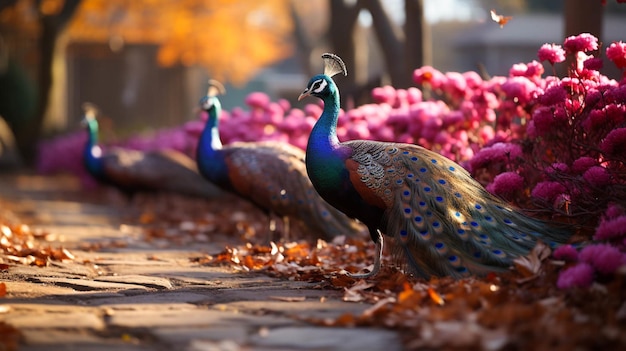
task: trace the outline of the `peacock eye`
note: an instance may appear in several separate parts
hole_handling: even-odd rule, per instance
[[[314,93],[321,93],[325,88],[327,84],[325,80],[323,79],[319,79],[313,83],[311,87],[311,91]]]

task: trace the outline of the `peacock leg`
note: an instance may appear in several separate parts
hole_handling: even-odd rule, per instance
[[[383,251],[383,235],[378,230],[378,239],[376,243],[376,253],[375,260],[373,268],[370,272],[361,274],[357,274],[347,273],[347,275],[353,278],[358,279],[366,279],[377,275],[380,270],[381,266],[382,257]]]

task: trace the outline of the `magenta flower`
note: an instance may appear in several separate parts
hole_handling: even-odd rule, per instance
[[[248,95],[245,100],[245,103],[249,106],[253,108],[265,108],[270,102],[270,97],[266,94],[262,92],[253,92]]]
[[[579,255],[579,260],[582,262],[587,263],[594,267],[599,272],[605,274],[610,274],[616,271],[621,265],[625,263],[624,258],[624,254],[620,252],[617,248],[607,244],[593,244],[595,245],[590,245],[582,249]]]
[[[519,190],[523,189],[524,183],[524,178],[516,173],[514,172],[506,172],[499,174],[494,178],[493,182],[487,185],[486,189],[490,192],[497,195],[505,197],[509,197]]]
[[[566,192],[566,189],[561,183],[553,181],[543,181],[536,184],[531,193],[532,197],[536,198],[552,203],[557,196]]]
[[[536,94],[537,86],[531,81],[526,77],[514,76],[502,84],[501,88],[507,96],[510,99],[519,104],[525,104],[529,102],[534,96]]]
[[[578,259],[578,251],[571,245],[564,245],[560,246],[554,250],[553,255],[556,259],[568,261],[577,261]]]
[[[543,105],[550,106],[563,103],[567,97],[567,92],[565,88],[559,84],[553,85],[549,87],[544,91],[543,95],[539,96],[539,100]]]
[[[593,166],[588,169],[583,175],[583,177],[590,185],[598,187],[604,186],[610,184],[611,178],[607,171],[604,167],[598,166]]]
[[[474,170],[487,166],[494,163],[506,163],[516,159],[522,155],[522,151],[520,145],[509,143],[496,143],[488,147],[485,147],[478,152],[469,162],[471,169]]]
[[[568,52],[572,53],[593,51],[598,49],[598,39],[594,36],[588,33],[583,33],[576,36],[571,36],[565,39],[563,46]]]
[[[445,80],[445,76],[441,72],[430,66],[424,66],[415,70],[413,74],[413,79],[415,83],[421,85],[428,84],[434,89],[439,89],[443,84]]]
[[[606,50],[606,54],[608,59],[612,61],[618,68],[622,69],[626,68],[626,43],[621,41],[619,42],[615,42],[610,45]]]
[[[538,53],[538,57],[540,61],[547,61],[551,64],[559,63],[565,61],[565,51],[560,45],[554,44],[545,44],[540,47]]]
[[[594,270],[589,264],[585,263],[579,263],[560,272],[559,277],[557,281],[557,287],[560,289],[568,289],[576,287],[579,288],[587,288],[592,284],[594,276]]]
[[[579,158],[574,161],[571,168],[573,172],[580,174],[581,174],[585,173],[588,169],[594,166],[598,165],[598,160],[590,157],[589,157],[584,156]]]
[[[593,57],[586,59],[583,63],[583,67],[588,70],[598,71],[603,68],[603,63],[602,59]]]
[[[599,145],[601,150],[608,155],[623,155],[624,150],[626,150],[626,128],[616,128],[609,133]]]
[[[626,216],[620,216],[620,217],[609,219],[603,219],[600,223],[596,230],[593,238],[596,240],[609,240],[626,237]]]

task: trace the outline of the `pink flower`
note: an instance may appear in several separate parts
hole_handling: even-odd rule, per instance
[[[593,245],[590,245],[582,249],[579,255],[579,261],[590,264],[599,272],[605,274],[611,274],[624,263],[624,254],[620,252],[617,248],[607,244],[597,244]]]
[[[566,192],[566,189],[561,183],[553,181],[543,181],[536,184],[531,193],[531,196],[535,198],[541,199],[547,202],[552,203],[557,196]]]
[[[566,38],[563,45],[568,52],[572,53],[593,51],[598,49],[598,39],[594,36],[588,33],[583,33],[576,36],[571,36]]]
[[[590,185],[600,187],[611,183],[611,178],[604,167],[598,166],[593,166],[588,169],[583,175],[583,177]]]
[[[439,89],[443,84],[445,80],[445,76],[441,72],[430,66],[424,66],[415,70],[413,74],[413,79],[415,83],[421,85],[428,84],[434,89]]]
[[[604,139],[599,146],[602,151],[608,155],[623,155],[624,150],[626,150],[626,127],[624,128],[617,128],[611,131]]]
[[[577,261],[578,259],[578,251],[571,245],[564,245],[560,246],[554,250],[553,255],[556,259],[570,261]]]
[[[567,289],[576,287],[581,288],[586,288],[590,286],[593,281],[594,275],[594,270],[589,264],[585,263],[580,263],[576,265],[568,268],[559,273],[559,277],[557,281],[557,287],[560,289]]]
[[[592,167],[598,165],[598,160],[590,157],[583,156],[575,160],[572,165],[572,171],[579,174],[582,174]]]
[[[524,178],[516,173],[514,172],[505,172],[497,175],[494,179],[492,183],[488,185],[486,189],[490,192],[497,195],[506,197],[511,195],[516,192],[522,189],[524,184]]]
[[[531,81],[526,77],[514,76],[502,84],[501,88],[507,96],[510,99],[519,104],[526,104],[532,99],[534,94],[536,94],[537,86]]]
[[[538,57],[540,61],[547,61],[553,64],[565,61],[565,52],[560,45],[552,44],[545,44],[540,47],[538,53]]]
[[[598,58],[592,58],[594,57],[586,59],[583,63],[583,67],[588,70],[600,71],[599,70],[603,68],[603,63],[602,59]]]
[[[626,237],[626,216],[621,216],[616,218],[610,219],[603,219],[599,225],[596,229],[595,234],[593,238],[596,240],[610,240],[619,238]]]
[[[487,166],[494,163],[505,163],[516,159],[522,155],[522,151],[520,146],[516,144],[506,143],[496,143],[491,146],[481,149],[469,162],[471,169],[475,170],[479,168]]]
[[[553,85],[547,88],[543,94],[539,97],[539,101],[544,105],[549,106],[563,103],[567,97],[567,92],[565,88],[559,84],[560,85]]]
[[[612,61],[618,68],[622,69],[626,68],[626,43],[621,41],[619,42],[615,42],[610,45],[606,50],[606,54],[608,59]]]
[[[245,100],[245,103],[249,106],[253,108],[265,108],[270,102],[270,97],[266,94],[262,92],[253,92],[248,95]]]

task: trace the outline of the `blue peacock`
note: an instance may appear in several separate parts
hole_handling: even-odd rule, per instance
[[[174,150],[162,150],[149,152],[120,148],[112,148],[105,153],[98,144],[99,127],[97,118],[98,110],[93,104],[83,103],[84,117],[82,121],[88,132],[88,138],[83,153],[83,160],[86,170],[97,180],[103,184],[112,186],[118,189],[130,198],[138,192],[164,192],[177,193],[188,196],[211,198],[219,196],[222,192],[207,181],[199,174],[195,161],[186,155]]]
[[[289,225],[300,229],[304,234],[318,238],[332,238],[339,235],[353,236],[365,231],[362,226],[328,204],[318,195],[307,176],[303,150],[287,143],[270,141],[262,142],[237,142],[222,146],[218,128],[221,111],[221,103],[217,96],[224,93],[225,89],[218,81],[210,80],[207,95],[200,100],[201,107],[209,116],[200,138],[197,151],[197,161],[199,170],[204,177],[224,190],[234,193],[250,201],[267,213],[277,215],[289,221]]]
[[[347,75],[346,64],[335,54],[323,54],[324,73],[311,78],[298,100],[313,95],[324,102],[324,108],[309,137],[306,153],[307,172],[315,188],[325,200],[352,218],[357,218],[367,226],[378,251],[372,272],[353,276],[370,277],[378,273],[383,247],[383,234],[393,238],[394,248],[393,253],[396,258],[403,258],[407,269],[421,277],[442,276],[462,277],[470,275],[504,270],[511,266],[515,258],[529,253],[538,240],[553,244],[565,242],[571,234],[567,229],[550,227],[546,222],[526,216],[499,198],[489,193],[458,164],[436,153],[416,145],[397,143],[359,140],[339,142],[336,131],[340,105],[339,90],[331,77],[339,73]]]

